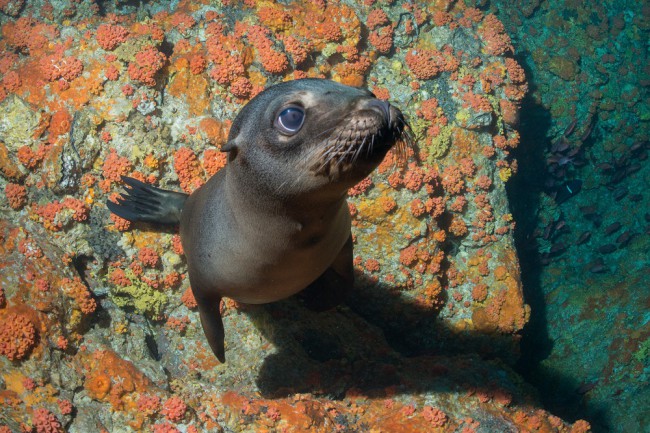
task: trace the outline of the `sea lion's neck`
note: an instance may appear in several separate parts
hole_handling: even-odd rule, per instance
[[[264,219],[270,221],[275,218],[290,219],[304,226],[316,221],[320,224],[325,224],[336,219],[342,207],[347,207],[346,199],[347,195],[346,190],[340,190],[336,188],[326,188],[316,191],[309,191],[289,196],[279,194],[252,176],[248,176],[236,169],[226,167],[226,173],[224,183],[230,205],[237,208],[237,212],[244,212],[248,215],[260,215]]]

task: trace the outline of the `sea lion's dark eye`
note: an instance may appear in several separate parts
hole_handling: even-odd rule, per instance
[[[290,106],[281,111],[276,120],[275,125],[280,131],[286,134],[292,135],[298,132],[304,123],[305,114],[303,108],[296,106]]]

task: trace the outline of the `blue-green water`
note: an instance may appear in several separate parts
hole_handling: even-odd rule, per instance
[[[644,2],[591,2],[549,1],[527,2],[514,6],[508,2],[490,2],[513,37],[518,59],[525,65],[532,89],[521,111],[522,146],[517,155],[522,170],[510,189],[511,204],[519,227],[517,239],[526,296],[532,307],[532,319],[525,331],[519,371],[539,389],[549,410],[568,419],[583,418],[590,421],[595,432],[650,432],[650,362],[648,351],[650,332],[650,302],[648,240],[650,228],[649,198],[650,172],[647,160],[650,149],[648,41],[650,7]],[[579,193],[556,206],[544,196],[576,179],[583,182]]]

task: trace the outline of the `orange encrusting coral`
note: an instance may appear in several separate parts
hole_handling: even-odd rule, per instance
[[[492,14],[489,14],[484,17],[481,25],[479,31],[482,37],[485,51],[492,55],[501,55],[509,51],[511,52],[514,50],[511,44],[511,41],[505,30],[504,26],[496,16]]]
[[[166,400],[162,407],[161,414],[165,416],[168,420],[174,422],[178,422],[182,420],[184,416],[187,409],[187,405],[185,403],[179,396],[173,396]]]
[[[433,78],[442,72],[453,72],[458,69],[460,62],[455,58],[451,48],[446,48],[441,51],[434,49],[424,49],[413,49],[407,52],[405,59],[407,65],[416,78],[423,80],[427,80]]]
[[[132,167],[129,159],[118,155],[116,149],[112,148],[111,147],[102,167],[102,172],[104,179],[100,184],[100,186],[104,191],[108,191],[112,182],[121,181],[121,176],[124,176],[130,173]]]
[[[64,430],[60,422],[55,415],[48,410],[44,408],[38,408],[34,410],[32,417],[32,422],[37,433],[63,433]]]
[[[158,72],[164,65],[167,57],[164,54],[154,47],[147,47],[136,54],[134,60],[129,63],[127,70],[130,78],[152,87],[156,85],[155,77]]]
[[[27,192],[26,188],[22,185],[9,183],[5,187],[5,195],[7,199],[8,204],[12,209],[17,210],[21,209],[27,202]]]
[[[76,302],[76,306],[83,314],[87,315],[91,314],[95,311],[97,304],[90,291],[83,283],[79,277],[75,277],[74,279],[70,279],[66,278],[62,280],[63,290],[64,293]]]
[[[203,171],[196,155],[192,150],[186,147],[182,147],[174,153],[174,168],[184,191],[190,192],[202,185],[204,182]]]
[[[111,51],[118,47],[121,43],[125,42],[129,33],[127,29],[122,26],[110,24],[100,24],[97,28],[95,37],[98,43],[104,50]]]
[[[27,315],[8,311],[4,311],[0,316],[0,354],[6,357],[10,360],[20,360],[26,357],[36,344],[37,338],[37,330],[35,326]]]
[[[430,90],[447,80],[459,105],[500,116],[512,127],[525,86],[523,70],[512,60],[466,53],[429,41],[427,19],[450,30],[462,26],[474,31],[481,26],[485,49],[495,51],[507,41],[502,34],[484,29],[492,21],[478,10],[443,1],[416,4],[367,1],[362,11],[336,2],[222,2],[229,8],[242,7],[238,21],[226,19],[219,4],[207,5],[181,0],[174,12],[162,12],[141,23],[135,15],[107,15],[100,26],[95,17],[83,21],[82,37],[60,25],[68,41],[59,40],[59,28],[31,19],[18,19],[3,26],[0,58],[1,92],[12,101],[15,96],[43,107],[34,141],[17,149],[0,142],[0,169],[9,182],[4,190],[18,216],[25,215],[54,231],[47,235],[59,242],[72,234],[96,229],[86,222],[89,216],[105,218],[104,201],[116,197],[123,174],[174,189],[177,174],[182,189],[189,193],[225,166],[229,154],[219,151],[228,138],[229,120],[243,104],[269,84],[299,77],[326,77],[357,86],[367,82],[380,99],[400,101],[406,88],[419,112],[409,118],[424,125],[417,138],[421,152],[410,149],[406,164],[390,153],[377,172],[350,189],[356,271],[365,273],[369,282],[387,286],[391,295],[379,303],[401,296],[405,304],[437,314],[450,328],[514,333],[527,318],[517,294],[516,269],[499,265],[502,259],[482,257],[466,269],[450,252],[450,246],[471,240],[495,242],[504,221],[495,200],[503,184],[492,174],[491,165],[501,164],[518,139],[509,132],[490,144],[481,131],[464,131],[450,114],[450,99]],[[62,305],[67,312],[65,328],[35,335],[68,360],[71,354],[83,377],[85,399],[110,403],[134,430],[170,431],[218,428],[210,403],[219,400],[219,419],[237,419],[242,412],[270,430],[309,429],[327,431],[340,415],[384,431],[460,431],[463,427],[443,401],[437,407],[391,400],[357,398],[351,389],[342,404],[306,395],[285,399],[265,400],[255,396],[210,394],[200,405],[173,376],[171,396],[154,386],[132,365],[102,346],[97,334],[82,336],[98,305],[84,279],[61,278],[46,284],[40,278],[29,283],[26,297],[44,316]],[[133,224],[112,214],[105,222],[110,237],[111,271],[107,277],[116,288],[127,288],[137,282],[169,297],[187,316],[164,312],[162,327],[181,355],[193,354],[179,363],[191,371],[191,380],[204,381],[218,366],[202,339],[194,348],[173,338],[182,330],[184,338],[193,338],[196,321],[196,301],[183,276],[182,250],[179,235],[127,232]],[[96,158],[81,154],[84,176],[71,190],[53,197],[46,189],[56,187],[57,177],[52,175],[72,139],[79,139],[79,126],[88,128],[88,141],[76,147],[97,152]],[[12,246],[30,260],[46,260],[50,252],[27,233]],[[382,72],[381,62],[400,62],[407,56],[406,66],[394,82]],[[452,145],[447,153],[435,157],[425,149],[447,133]],[[89,246],[67,245],[66,263]],[[136,330],[126,320],[113,326],[119,336]],[[226,302],[227,320],[240,320],[232,302]],[[402,44],[406,33],[417,43],[393,49],[393,37]],[[83,115],[97,109],[97,119],[84,126]],[[173,127],[166,124],[170,99],[175,113]],[[496,393],[480,393],[487,403],[498,400]],[[194,376],[196,368],[206,371],[205,378]],[[88,262],[94,271],[104,264]],[[213,107],[220,120],[209,118]],[[383,296],[383,290],[374,290],[373,297]],[[33,315],[26,316],[38,327]],[[485,311],[472,315],[476,307]]]

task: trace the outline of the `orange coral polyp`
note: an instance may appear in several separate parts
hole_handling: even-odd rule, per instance
[[[8,183],[5,187],[5,195],[7,199],[9,205],[12,209],[17,210],[21,209],[25,205],[27,201],[27,193],[26,189],[23,185]]]
[[[69,132],[70,128],[72,124],[72,118],[68,111],[64,110],[59,110],[51,117],[49,127],[48,129],[50,133],[55,136],[59,136]]]
[[[167,59],[165,55],[153,47],[148,47],[137,53],[136,52],[135,58],[128,66],[128,72],[131,79],[141,82],[147,86],[152,87],[156,85],[155,76],[159,70],[163,67]]]
[[[185,403],[179,396],[173,396],[164,402],[163,407],[161,412],[169,421],[176,422],[181,421],[183,418],[187,409],[187,405]]]
[[[132,224],[132,222],[122,218],[114,214],[111,214],[110,217],[114,224],[115,228],[119,231],[126,231],[130,229]]]
[[[190,63],[189,65],[191,73],[197,75],[201,74],[205,69],[207,65],[207,61],[205,57],[201,55],[195,55],[190,59]]]
[[[76,306],[82,313],[87,315],[91,314],[96,310],[97,304],[93,298],[88,288],[84,284],[78,276],[73,279],[65,278],[61,281],[64,293],[76,302]]]
[[[510,37],[506,34],[504,25],[501,22],[494,14],[488,14],[484,18],[479,32],[483,39],[485,52],[492,55],[502,55],[508,51],[512,52],[514,49],[511,44]]]
[[[33,411],[32,422],[37,433],[63,433],[64,430],[60,422],[55,415],[48,410],[44,408],[38,408]]]
[[[87,378],[84,384],[85,389],[92,398],[99,400],[103,399],[107,396],[111,388],[111,378],[105,374],[100,373],[93,376]]]
[[[405,62],[411,71],[418,79],[425,80],[430,79],[436,76],[440,73],[439,60],[440,53],[436,50],[410,50],[405,57]]]
[[[72,219],[78,222],[87,221],[89,214],[89,210],[83,201],[69,197],[62,201],[62,206],[73,211]]]
[[[153,267],[157,266],[160,260],[159,256],[155,250],[148,247],[144,247],[139,250],[138,257],[142,264],[149,267]]]
[[[131,165],[128,158],[119,156],[114,148],[111,148],[108,155],[105,160],[102,169],[104,178],[111,181],[117,181],[121,180],[121,176],[126,175],[131,171]]]
[[[143,413],[148,416],[154,415],[160,410],[161,406],[161,402],[159,397],[155,395],[141,395],[138,399],[136,404],[139,411]]]
[[[381,9],[373,9],[368,15],[366,22],[366,24],[370,29],[374,29],[377,27],[385,25],[391,23],[386,13]]]
[[[14,313],[10,313],[3,316],[0,320],[0,355],[3,355],[10,360],[20,360],[26,357],[35,345],[37,335],[36,328],[32,322],[26,315]]]
[[[125,42],[129,34],[128,30],[120,25],[107,24],[103,24],[98,27],[96,33],[96,40],[98,43],[104,50],[111,51],[118,47],[121,43]]]
[[[265,6],[260,8],[257,15],[263,24],[276,32],[289,29],[293,22],[291,15],[287,12],[280,9],[279,5],[275,5],[271,6]]]
[[[197,158],[195,153],[190,149],[186,147],[182,147],[174,153],[174,168],[181,184],[181,186],[186,192],[190,192],[194,189],[200,186],[204,182],[203,177],[203,171]]]
[[[393,45],[393,37],[394,31],[391,26],[385,26],[375,31],[371,32],[368,38],[370,44],[376,48],[379,53],[385,54],[389,53]]]

